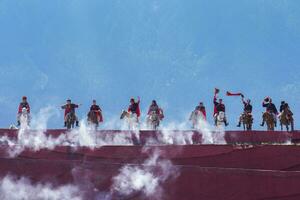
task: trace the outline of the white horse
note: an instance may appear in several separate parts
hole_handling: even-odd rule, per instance
[[[217,115],[216,113],[216,127],[222,127],[222,124],[225,123],[225,112],[221,111],[220,112],[219,111]]]
[[[125,119],[125,120],[128,124],[129,130],[136,130],[138,129],[139,121],[138,123],[138,118],[136,113],[133,113],[123,110],[121,115],[120,118],[121,119]]]
[[[192,123],[192,128],[195,129],[199,129],[200,127],[201,121],[205,120],[205,118],[202,112],[198,110],[194,110],[191,114],[189,119]]]
[[[22,108],[22,112],[18,115],[18,124],[19,124],[21,128],[27,128],[29,127],[31,118],[26,108]]]
[[[156,111],[151,111],[148,116],[147,119],[147,124],[148,128],[149,128],[153,130],[157,130],[158,127],[160,123],[161,117]]]

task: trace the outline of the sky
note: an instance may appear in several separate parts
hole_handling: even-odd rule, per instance
[[[105,120],[108,121],[119,116],[120,112],[128,106],[130,98],[140,96],[143,115],[154,98],[165,111],[165,123],[184,121],[198,103],[203,100],[207,110],[209,121],[212,122],[213,105],[212,100],[214,88],[219,87],[226,106],[229,125],[228,129],[236,129],[237,120],[243,108],[240,97],[225,97],[225,91],[240,92],[252,100],[254,108],[254,129],[260,129],[261,115],[264,110],[261,105],[263,98],[270,95],[277,107],[283,99],[288,102],[295,115],[296,126],[299,130],[298,120],[300,120],[300,79],[300,1],[296,0],[187,0],[57,0],[0,0],[0,127],[7,127],[16,121],[17,108],[22,96],[27,95],[33,115],[46,106],[54,106],[58,114],[52,117],[48,123],[49,128],[60,128],[63,124],[63,112],[60,108],[67,98],[71,98],[73,102],[82,104],[77,113],[81,119],[85,117],[92,100],[96,99],[103,109]]]

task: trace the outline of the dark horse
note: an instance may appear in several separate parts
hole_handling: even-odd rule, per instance
[[[97,114],[97,112],[93,111],[89,111],[87,115],[88,124],[91,125],[95,126],[96,129],[99,125],[99,122]]]
[[[248,112],[244,112],[241,117],[243,125],[244,130],[252,130],[253,119],[252,114]]]
[[[71,112],[67,114],[66,119],[66,123],[67,129],[70,129],[75,127],[76,117],[74,112]]]
[[[280,115],[280,119],[281,131],[283,131],[283,126],[285,126],[287,131],[289,131],[289,127],[291,124],[291,131],[294,131],[294,122],[293,115],[292,111],[288,108],[285,108]]]
[[[274,119],[273,113],[267,111],[263,113],[263,118],[267,125],[267,130],[269,130],[274,131],[276,119]]]

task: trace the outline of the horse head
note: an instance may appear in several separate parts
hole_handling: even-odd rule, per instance
[[[217,119],[219,122],[223,122],[225,118],[225,112],[221,111],[218,113]]]
[[[121,114],[120,119],[124,119],[124,117],[129,113],[127,111],[123,110]]]

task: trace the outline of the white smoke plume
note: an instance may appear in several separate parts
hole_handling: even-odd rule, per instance
[[[111,191],[113,194],[117,194],[119,196],[127,197],[132,195],[141,193],[147,197],[153,199],[162,199],[164,192],[161,186],[163,183],[172,178],[176,178],[179,174],[178,168],[172,164],[171,160],[161,159],[160,156],[160,151],[156,150],[150,156],[142,165],[132,165],[128,164],[121,168],[119,174],[113,178],[113,185]]]
[[[37,114],[32,116],[32,118],[30,127],[22,126],[18,131],[18,136],[17,140],[13,140],[5,136],[0,137],[0,143],[8,145],[8,153],[10,157],[14,157],[18,155],[26,149],[30,149],[34,151],[37,151],[43,148],[49,149],[53,149],[57,146],[68,146],[79,147],[83,146],[93,148],[95,148],[107,145],[133,145],[140,140],[139,129],[128,131],[128,126],[119,119],[115,118],[111,121],[106,122],[103,128],[109,129],[120,129],[120,133],[118,131],[114,134],[106,132],[103,130],[100,135],[95,132],[95,128],[90,126],[83,119],[80,123],[80,128],[77,128],[70,131],[57,137],[45,134],[47,129],[47,122],[51,117],[60,115],[55,107],[49,106],[42,109]],[[193,137],[194,131],[191,130],[191,124],[188,123],[188,119],[186,119],[184,123],[173,122],[166,125],[162,124],[159,128],[160,132],[158,135],[157,141],[150,139],[146,141],[146,145],[186,145],[194,144]],[[201,132],[202,136],[202,143],[207,144],[221,144],[225,143],[224,136],[224,129],[217,129],[206,121],[200,120],[195,130]],[[132,141],[134,136],[136,141]],[[144,127],[142,123],[140,127]]]
[[[76,200],[81,200],[83,199],[80,193],[81,193],[78,187],[71,185],[66,185],[58,187],[54,187],[54,186],[48,183],[42,184],[40,183],[34,184],[27,178],[21,177],[23,178],[18,178],[8,175],[1,179],[0,180],[0,199],[3,200],[71,200],[69,199]]]

